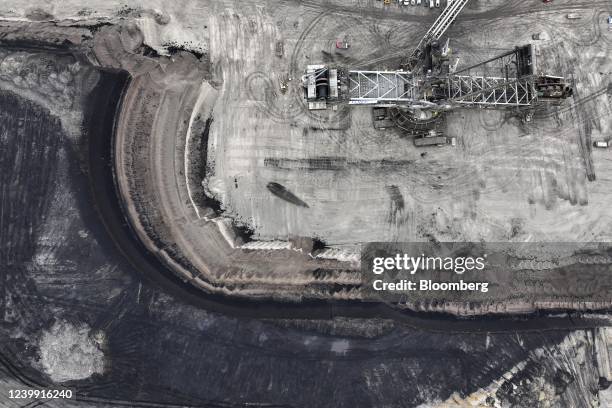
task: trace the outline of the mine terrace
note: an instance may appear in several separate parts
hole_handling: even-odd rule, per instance
[[[63,14],[83,17],[66,23],[5,21],[0,29],[2,66],[17,76],[0,78],[11,90],[59,111],[69,92],[86,95],[99,73],[127,75],[116,114],[109,163],[116,186],[116,198],[133,234],[169,271],[203,292],[244,299],[273,299],[281,302],[370,300],[363,286],[359,251],[370,242],[570,242],[576,249],[553,254],[543,250],[512,254],[518,259],[543,261],[522,271],[514,293],[488,298],[465,296],[455,300],[433,297],[392,305],[397,308],[458,314],[525,313],[541,310],[600,310],[611,307],[604,282],[609,263],[591,265],[577,254],[585,246],[609,260],[607,245],[588,247],[589,242],[608,242],[612,239],[610,133],[609,82],[612,60],[606,53],[612,40],[604,8],[590,1],[442,1],[439,7],[411,6],[383,1],[266,1],[264,6],[244,2],[238,11],[221,2],[203,3],[196,13],[179,21],[155,9],[125,8],[119,15],[90,20],[73,0],[67,0]],[[50,62],[63,57],[62,70],[47,78],[56,85],[38,87],[25,70],[32,58]],[[541,288],[558,285],[568,264],[578,264],[585,272],[552,295]],[[62,126],[77,133],[79,118],[68,115]],[[545,263],[552,257],[563,258],[565,263]]]

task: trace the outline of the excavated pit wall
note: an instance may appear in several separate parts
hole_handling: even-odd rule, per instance
[[[219,223],[228,227],[222,217],[215,217],[215,211],[199,206],[207,213],[206,217],[199,216],[190,202],[185,158],[189,159],[189,151],[185,152],[185,142],[194,117],[193,112],[199,98],[203,98],[201,112],[211,111],[216,100],[214,87],[201,80],[209,74],[203,71],[207,65],[190,53],[180,52],[171,57],[147,57],[138,30],[128,24],[116,26],[103,26],[92,35],[86,30],[73,35],[84,40],[77,44],[94,64],[111,69],[119,69],[129,72],[132,78],[124,96],[124,102],[116,124],[115,154],[117,183],[124,203],[124,210],[140,240],[181,278],[204,290],[242,297],[296,301],[303,299],[359,299],[363,297],[360,287],[360,277],[350,262],[344,263],[331,259],[314,259],[306,254],[289,250],[246,250],[230,245],[220,230]],[[402,304],[403,308],[428,312],[432,311],[463,315],[527,313],[537,309],[600,309],[610,307],[609,302],[574,301],[567,299],[541,301],[520,299],[505,300],[503,304],[495,300],[483,303],[431,301]]]

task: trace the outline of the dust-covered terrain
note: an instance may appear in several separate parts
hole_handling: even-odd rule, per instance
[[[529,123],[513,111],[459,110],[446,114],[445,133],[457,139],[457,147],[416,149],[411,139],[396,129],[374,130],[370,108],[341,106],[337,110],[309,111],[304,102],[300,77],[306,64],[322,62],[363,69],[395,69],[435,16],[435,11],[369,2],[354,5],[280,4],[276,7],[246,4],[239,10],[215,4],[207,20],[207,47],[199,67],[204,82],[197,90],[196,75],[182,81],[183,91],[172,82],[173,97],[160,92],[159,103],[144,106],[140,94],[129,101],[150,111],[151,119],[137,119],[147,122],[124,122],[124,151],[153,142],[149,150],[139,150],[132,159],[120,150],[126,180],[138,180],[123,190],[134,201],[133,218],[140,218],[154,246],[178,264],[185,278],[209,290],[253,296],[362,298],[359,273],[355,273],[361,243],[376,241],[526,241],[571,242],[608,241],[611,220],[607,210],[606,150],[592,151],[592,141],[605,140],[609,122],[605,74],[608,61],[598,55],[608,36],[605,18],[589,4],[560,3],[545,6],[537,2],[472,2],[449,32],[454,53],[460,58],[460,67],[484,60],[520,44],[537,44],[537,70],[570,77],[576,89],[575,97],[561,105],[540,106]],[[527,289],[521,301],[494,299],[496,306],[478,310],[490,312],[508,309],[526,312],[541,308],[594,308],[573,301],[608,301],[607,295],[588,297],[570,289],[567,294],[555,299]],[[349,50],[335,49],[335,38],[350,38]],[[532,40],[534,34],[546,31],[548,40]],[[497,27],[498,39],[489,35],[491,27]],[[568,20],[567,13],[578,13],[581,18]],[[163,117],[161,129],[151,117]],[[136,84],[141,90],[148,86],[140,78]],[[132,141],[133,129],[144,139]],[[150,175],[142,181],[132,172]],[[167,138],[169,132],[177,132],[177,139]]]
[[[609,139],[610,120],[608,84],[612,61],[606,54],[612,36],[607,27],[604,2],[558,2],[547,6],[537,2],[499,2],[499,9],[488,10],[477,0],[448,32],[454,52],[460,59],[459,69],[487,59],[519,45],[534,43],[538,48],[537,71],[572,78],[577,95],[562,106],[540,107],[533,121],[524,125],[515,112],[465,109],[448,114],[446,134],[457,138],[458,147],[419,149],[397,129],[373,130],[370,107],[342,107],[336,112],[305,111],[301,98],[300,75],[308,63],[333,63],[350,68],[397,69],[397,55],[411,49],[429,20],[410,17],[400,20],[366,16],[340,16],[330,11],[313,12],[306,28],[297,19],[285,18],[283,9],[253,15],[226,13],[213,17],[211,24],[211,61],[223,71],[224,84],[209,133],[209,157],[213,162],[205,184],[230,215],[251,227],[259,240],[284,240],[292,236],[314,236],[333,246],[348,246],[365,242],[437,240],[444,241],[610,241],[611,220],[608,208],[610,185],[609,153],[582,142],[582,136],[592,141]],[[264,188],[269,181],[279,182],[307,204],[307,208],[284,203]],[[334,38],[349,38],[352,46],[347,50],[335,50]],[[396,213],[388,188],[394,188],[404,204]],[[283,40],[287,55],[278,59],[271,44]],[[291,78],[288,93],[281,94],[278,81],[284,77]],[[534,41],[532,35],[546,31],[548,40]],[[567,19],[567,13],[579,13],[580,19]]]
[[[464,333],[451,330],[428,332],[387,319],[261,320],[225,316],[191,304],[186,296],[171,296],[131,266],[101,224],[88,180],[96,161],[86,157],[94,136],[103,137],[95,131],[106,108],[112,112],[115,101],[103,98],[117,78],[106,77],[106,82],[94,83],[93,97],[83,93],[86,104],[98,114],[91,117],[76,99],[72,100],[73,109],[86,117],[84,133],[70,135],[64,131],[60,120],[33,99],[3,92],[2,140],[4,169],[2,225],[3,237],[0,314],[4,317],[0,326],[0,404],[10,408],[28,404],[55,407],[178,406],[201,407],[221,406],[364,407],[466,406],[466,401],[527,406],[602,406],[611,375],[606,331],[602,329],[481,333]],[[66,387],[74,392],[74,400],[10,399],[12,391],[24,389],[57,389]],[[74,62],[48,53],[44,56],[61,68]],[[40,52],[28,52],[33,59],[40,58]]]
[[[473,1],[448,33],[462,67],[523,43],[537,42],[537,69],[568,77],[576,90],[573,98],[559,105],[539,107],[527,123],[512,111],[456,110],[445,115],[445,132],[458,140],[455,147],[417,149],[398,129],[373,129],[371,108],[342,106],[324,111],[309,111],[304,102],[300,76],[308,63],[322,62],[363,69],[394,69],[435,18],[438,8],[388,6],[375,1],[357,3],[271,2],[245,4],[194,2],[178,7],[152,2],[88,7],[75,0],[61,5],[41,3],[23,9],[18,2],[3,5],[2,39],[14,48],[24,44],[78,49],[81,63],[48,77],[49,86],[32,83],[29,73],[7,82],[6,89],[19,89],[60,116],[68,133],[78,130],[79,113],[63,107],[72,95],[65,85],[77,78],[86,90],[92,80],[77,71],[84,62],[130,76],[114,126],[112,159],[122,213],[143,245],[177,275],[208,293],[298,302],[303,299],[368,300],[359,268],[359,245],[372,241],[535,241],[606,242],[611,220],[607,210],[607,150],[594,151],[592,141],[605,140],[608,125],[606,40],[608,33],[603,13],[607,3]],[[564,266],[552,261],[545,271],[526,271],[516,286],[526,288],[499,298],[478,299],[466,297],[459,306],[439,297],[423,302],[409,299],[401,308],[459,314],[528,313],[544,309],[605,310],[609,305],[605,270],[584,278],[599,285],[568,285],[553,295],[545,291],[546,284],[564,279]],[[3,61],[8,76],[24,63],[16,52]],[[97,181],[99,195],[112,207],[115,193]],[[348,51],[334,48],[337,37],[350,39]],[[524,259],[548,260],[552,254],[542,253]],[[529,285],[534,274],[543,285]],[[579,14],[579,19],[567,19],[567,13]],[[494,26],[499,39],[488,35]],[[539,41],[532,34],[545,32]]]
[[[334,58],[359,67],[392,67],[435,18],[432,11],[377,2],[267,1],[263,2],[65,1],[60,2],[5,0],[0,10],[0,405],[67,407],[228,407],[232,406],[333,407],[609,407],[612,335],[605,309],[606,281],[581,293],[559,286],[564,309],[592,310],[586,303],[596,298],[603,314],[563,313],[516,318],[459,319],[425,313],[432,310],[469,314],[547,309],[537,288],[527,296],[459,307],[438,302],[408,314],[383,305],[362,302],[358,264],[349,247],[367,240],[473,239],[606,241],[606,150],[584,154],[582,140],[606,138],[606,83],[605,29],[601,14],[609,2],[553,2],[548,10],[538,1],[475,1],[453,29],[461,56],[491,40],[485,22],[505,21],[507,31],[531,19],[547,24],[560,56],[549,68],[575,75],[577,96],[562,109],[538,112],[530,125],[500,113],[457,112],[445,122],[460,142],[456,148],[429,149],[425,156],[393,131],[373,130],[370,111],[359,108],[312,114],[302,104],[298,76],[306,62]],[[73,389],[75,400],[11,399],[14,389]],[[557,25],[569,10],[584,13],[579,40]],[[346,56],[335,55],[334,40],[347,35],[353,44]],[[527,33],[499,34],[499,48],[513,46]],[[576,60],[582,52],[601,73],[586,75]],[[559,282],[566,270],[550,268],[550,281]],[[276,90],[281,77],[290,83],[285,95]],[[285,55],[276,57],[273,46],[283,40]]]

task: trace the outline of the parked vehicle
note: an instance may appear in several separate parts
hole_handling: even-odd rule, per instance
[[[540,32],[532,35],[532,39],[535,40],[541,40],[543,41],[550,40],[550,35],[546,32]]]
[[[349,48],[350,45],[346,39],[337,39],[336,42],[336,48],[345,50]]]
[[[439,9],[440,5],[440,0],[436,0],[435,3],[435,7],[438,7]]]
[[[429,0],[429,8],[433,8],[434,6],[434,0]]]
[[[424,136],[426,137],[421,136],[414,139],[414,143],[416,147],[435,146],[443,146],[449,143],[448,139],[444,136]]]
[[[284,53],[284,46],[282,41],[277,41],[276,44],[275,49],[275,53],[277,57],[282,57]]]
[[[599,148],[606,148],[610,147],[610,142],[608,141],[597,141],[593,143],[593,146]]]

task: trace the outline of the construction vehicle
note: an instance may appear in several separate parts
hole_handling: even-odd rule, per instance
[[[593,146],[599,148],[606,148],[610,147],[610,142],[608,141],[597,141],[593,143]]]
[[[288,88],[288,80],[287,76],[281,76],[279,79],[280,89],[281,93],[285,94]]]
[[[432,130],[429,135],[417,137],[413,140],[416,147],[437,146],[444,146],[450,143],[449,142],[448,138]]]
[[[330,80],[332,67],[309,65],[303,81],[308,101],[325,99],[335,103],[346,102],[350,105],[400,106],[405,110],[414,112],[433,111],[441,112],[460,107],[512,108],[518,110],[529,110],[540,104],[560,101],[572,95],[572,90],[563,77],[542,74],[538,69],[536,52],[533,44],[524,45],[490,59],[465,68],[458,68],[458,60],[454,57],[448,40],[443,41],[443,36],[470,0],[455,0],[447,5],[413,51],[404,60],[399,69],[382,71],[338,69],[334,81]],[[330,71],[329,81],[324,72]],[[430,7],[434,7],[434,0],[430,0]],[[340,97],[337,89],[343,89]]]
[[[347,40],[345,39],[337,39],[336,42],[336,48],[338,49],[345,50],[349,48],[350,46]]]
[[[277,57],[282,57],[284,53],[284,45],[282,41],[277,41],[276,44],[275,49],[275,53]]]

